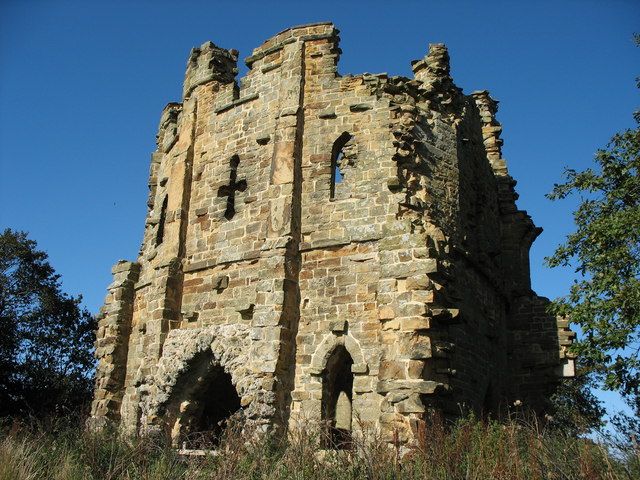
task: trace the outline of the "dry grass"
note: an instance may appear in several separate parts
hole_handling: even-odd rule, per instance
[[[146,480],[247,479],[381,479],[613,479],[640,479],[640,459],[637,452],[630,451],[613,457],[604,445],[585,439],[571,438],[542,430],[536,424],[485,422],[469,417],[448,428],[437,420],[423,427],[421,444],[401,456],[398,448],[390,447],[374,429],[364,428],[364,435],[356,437],[350,450],[319,451],[321,429],[306,427],[295,431],[287,439],[253,435],[237,422],[228,427],[217,449],[219,454],[196,458],[182,458],[162,440],[150,438],[126,441],[111,432],[92,433],[75,426],[60,423],[27,427],[16,425],[3,429],[0,438],[0,480],[142,479]]]

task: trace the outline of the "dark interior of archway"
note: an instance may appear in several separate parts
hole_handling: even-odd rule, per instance
[[[336,428],[336,406],[341,392],[344,392],[348,398],[350,404],[352,403],[353,379],[353,375],[350,369],[354,361],[344,346],[338,346],[332,353],[329,358],[323,374],[322,411],[322,419],[327,427],[327,433],[324,448],[330,448],[343,449],[350,448],[351,440],[351,428]]]
[[[231,380],[231,376],[219,366],[213,367],[207,383],[203,389],[200,400],[203,406],[199,421],[198,420],[196,430],[201,431],[212,431],[217,436],[224,427],[225,420],[241,408],[240,399]]]
[[[188,448],[211,448],[218,444],[222,433],[227,425],[227,421],[241,406],[238,394],[232,382],[230,374],[224,371],[222,366],[209,364],[206,372],[195,380],[188,397],[190,401],[190,407],[183,412],[181,422],[185,426],[181,434],[182,440]]]
[[[493,387],[490,382],[486,389],[485,394],[483,401],[482,410],[480,413],[483,419],[488,419],[495,414],[495,401]]]

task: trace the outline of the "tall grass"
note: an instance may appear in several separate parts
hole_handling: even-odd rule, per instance
[[[363,434],[355,437],[348,450],[320,450],[322,428],[296,428],[287,438],[253,434],[237,422],[229,424],[214,454],[195,457],[183,457],[160,438],[123,439],[113,431],[89,432],[79,426],[63,422],[25,426],[17,424],[5,426],[0,433],[0,480],[46,480],[185,479],[314,479],[381,479],[563,479],[640,479],[640,459],[636,450],[612,456],[605,445],[586,439],[568,437],[542,429],[533,422],[526,424],[514,421],[503,423],[467,418],[450,427],[437,420],[421,426],[419,445],[407,450],[391,446],[373,429],[363,428]]]

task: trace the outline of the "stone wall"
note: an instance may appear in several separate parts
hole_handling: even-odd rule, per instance
[[[246,61],[250,72],[236,84],[237,52],[207,43],[192,51],[188,61],[182,103],[170,103],[163,111],[150,171],[148,215],[138,262],[119,264],[99,323],[98,348],[99,364],[92,421],[116,420],[129,433],[165,429],[177,442],[202,424],[205,385],[227,375],[246,419],[265,428],[315,421],[343,431],[350,408],[354,432],[364,424],[379,429],[388,440],[413,441],[424,416],[435,409],[453,417],[466,408],[494,412],[522,396],[542,411],[545,399],[563,375],[572,373],[566,347],[572,338],[566,324],[544,313],[545,301],[530,290],[528,248],[539,232],[526,213],[516,208],[514,186],[501,153],[500,126],[495,117],[498,103],[482,90],[466,97],[450,78],[448,50],[442,45],[432,45],[426,58],[413,63],[414,78],[375,75],[339,76],[337,68],[340,51],[338,32],[330,22],[287,29],[258,47]]]

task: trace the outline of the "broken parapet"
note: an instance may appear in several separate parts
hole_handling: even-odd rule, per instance
[[[508,175],[507,165],[505,160],[502,156],[502,149],[503,141],[500,137],[502,130],[502,126],[497,120],[495,115],[498,109],[498,101],[494,100],[485,89],[481,91],[476,91],[471,94],[479,111],[482,125],[483,142],[487,153],[487,157],[493,168],[496,175],[501,176]]]
[[[422,88],[425,90],[428,98],[445,110],[449,110],[459,108],[462,95],[462,90],[456,86],[450,74],[450,60],[447,48],[444,44],[429,44],[429,52],[423,59],[412,62],[412,67],[415,79],[423,82]]]
[[[198,48],[193,48],[188,61],[183,90],[183,98],[185,99],[189,97],[194,88],[211,81],[216,81],[222,83],[232,83],[238,71],[237,68],[238,50],[228,50],[218,47],[211,42],[207,42]]]

